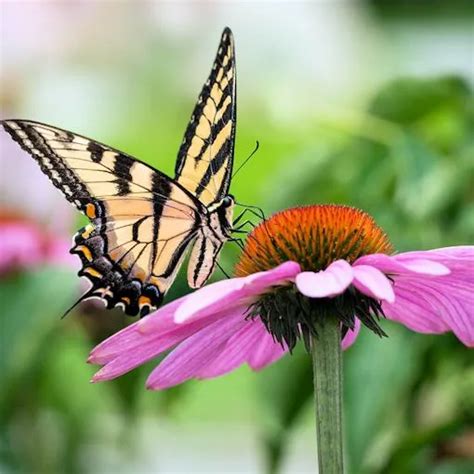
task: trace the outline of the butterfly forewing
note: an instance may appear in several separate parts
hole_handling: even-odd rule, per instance
[[[50,179],[76,207],[87,215],[92,223],[77,234],[72,252],[80,255],[83,265],[80,274],[89,278],[93,284],[91,296],[103,297],[110,307],[122,302],[127,312],[135,313],[141,308],[158,306],[162,297],[172,282],[177,264],[182,258],[189,243],[195,236],[200,223],[201,205],[193,196],[165,175],[128,155],[90,139],[51,126],[29,121],[10,120],[1,123],[17,143],[34,157],[43,171]]]
[[[232,171],[236,117],[236,87],[234,41],[230,29],[226,28],[223,33],[217,54],[209,77],[202,90],[186,131],[178,155],[175,179],[206,205],[219,201],[228,193]]]

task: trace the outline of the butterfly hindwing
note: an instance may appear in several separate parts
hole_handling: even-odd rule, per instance
[[[209,77],[202,90],[186,131],[178,155],[175,178],[180,184],[196,196],[206,205],[217,202],[225,196],[229,189],[232,170],[236,121],[236,87],[234,41],[230,29],[226,28],[222,35],[218,51]]]
[[[201,232],[199,232],[192,249],[188,267],[188,283],[191,288],[200,288],[212,274],[216,265],[218,256],[223,246],[223,241],[219,241],[215,239],[208,238]]]
[[[83,265],[79,275],[85,276],[93,283],[89,296],[98,296],[106,300],[109,308],[121,302],[128,313],[135,314],[140,310],[158,306],[164,294],[174,279],[175,273],[189,243],[195,238],[202,213],[201,205],[193,196],[165,175],[128,155],[90,139],[51,126],[29,121],[9,120],[1,123],[10,134],[39,164],[42,170],[73,204],[86,214],[92,223],[75,235],[75,245],[71,251],[79,255]]]

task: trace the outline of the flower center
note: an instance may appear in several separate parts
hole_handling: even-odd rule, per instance
[[[376,253],[391,253],[393,249],[386,234],[367,213],[352,207],[335,205],[316,205],[288,209],[277,213],[261,223],[248,235],[241,257],[235,268],[235,276],[244,276],[254,273],[271,269],[288,260],[299,263],[303,271],[318,271],[324,269],[335,260],[343,259],[351,263],[361,256]]]
[[[392,247],[386,235],[370,216],[364,212],[348,206],[320,205],[289,209],[278,213],[260,224],[249,234],[240,259],[235,270],[236,276],[243,276],[271,269],[287,261],[297,262],[303,271],[317,272],[326,269],[332,262],[342,259],[352,264],[357,258],[368,254],[392,252]],[[309,351],[312,338],[318,336],[316,327],[329,317],[336,317],[340,320],[342,336],[350,329],[354,328],[355,316],[366,326],[380,336],[386,335],[378,324],[379,319],[384,316],[380,302],[362,293],[351,285],[341,294],[334,297],[310,298],[300,293],[292,283],[271,288],[263,294],[248,308],[247,317],[252,319],[259,318],[277,342],[292,351],[299,339],[303,339],[305,346]]]

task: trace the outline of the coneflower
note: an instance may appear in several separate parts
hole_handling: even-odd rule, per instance
[[[104,341],[91,352],[89,361],[105,366],[92,378],[94,382],[115,378],[168,350],[174,348],[148,377],[147,388],[155,390],[167,388],[192,378],[203,379],[220,376],[246,363],[254,370],[259,370],[290,352],[300,339],[312,354],[315,382],[319,462],[324,472],[342,472],[341,383],[341,350],[354,342],[361,323],[380,336],[385,335],[379,321],[384,318],[395,320],[417,332],[440,333],[451,331],[467,346],[474,346],[474,246],[463,246],[395,254],[387,236],[367,213],[346,206],[322,205],[294,208],[277,213],[254,229],[248,237],[233,278],[212,284],[169,304]]]

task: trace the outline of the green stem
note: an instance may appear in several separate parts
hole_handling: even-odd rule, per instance
[[[317,337],[313,337],[312,344],[312,357],[316,422],[319,474],[343,474],[343,439],[342,416],[342,359],[340,322],[335,318],[328,318],[316,323]]]

